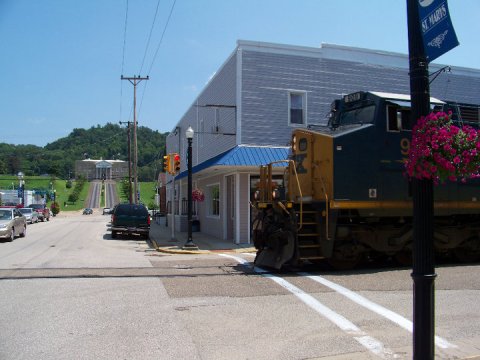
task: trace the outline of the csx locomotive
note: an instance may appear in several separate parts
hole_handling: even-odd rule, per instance
[[[354,268],[362,259],[383,256],[391,257],[406,265],[412,258],[412,196],[410,182],[404,174],[404,162],[408,156],[411,136],[410,97],[406,95],[375,92],[355,92],[332,103],[328,126],[293,130],[289,159],[260,167],[260,179],[253,204],[255,215],[253,225],[254,244],[257,249],[256,264],[278,269],[287,264],[296,266],[326,260],[337,269]],[[480,259],[480,190],[478,180],[470,180],[466,183],[452,182],[434,187],[434,245],[438,255],[454,255],[461,261],[469,262]],[[453,110],[455,120],[468,122],[469,114],[459,108],[431,97],[431,109]],[[478,127],[478,106],[469,117]],[[284,169],[284,174],[278,175],[278,168]]]

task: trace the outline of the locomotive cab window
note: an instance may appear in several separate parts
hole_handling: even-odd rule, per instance
[[[412,126],[410,112],[410,108],[402,108],[397,106],[387,105],[387,131],[391,132],[408,131],[412,130]]]
[[[356,108],[343,112],[340,116],[340,125],[366,124],[373,123],[375,118],[375,109],[376,109],[375,105],[370,105]]]

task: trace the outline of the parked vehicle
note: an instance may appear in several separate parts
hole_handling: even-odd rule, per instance
[[[10,242],[13,241],[16,236],[25,237],[26,233],[27,224],[26,219],[18,209],[14,208],[0,208],[0,238],[5,239]]]
[[[140,204],[120,204],[116,206],[112,215],[112,227],[111,225],[112,238],[116,238],[118,233],[129,234],[138,234],[148,240],[150,227],[151,219],[146,207]]]
[[[51,220],[50,219],[50,212],[48,208],[43,204],[32,204],[27,207],[33,209],[37,212],[38,218],[42,222]]]
[[[93,209],[89,208],[85,208],[83,212],[83,215],[88,215],[93,214]]]
[[[33,224],[34,223],[38,223],[39,219],[38,220],[38,215],[36,211],[33,210],[35,209],[29,208],[19,208],[18,210],[25,216],[27,223]]]
[[[111,209],[109,208],[104,208],[102,214],[105,215],[111,214]]]

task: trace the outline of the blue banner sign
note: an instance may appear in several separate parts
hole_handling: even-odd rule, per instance
[[[427,61],[430,62],[447,52],[453,48],[459,45],[450,17],[448,7],[447,0],[418,0],[419,15],[420,23],[423,39],[423,45]]]

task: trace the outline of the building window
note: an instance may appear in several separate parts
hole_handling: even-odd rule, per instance
[[[220,216],[220,188],[219,184],[215,184],[207,187],[208,210],[208,215],[213,216]]]
[[[306,102],[306,93],[292,92],[289,95],[289,124],[301,125],[305,124]]]

